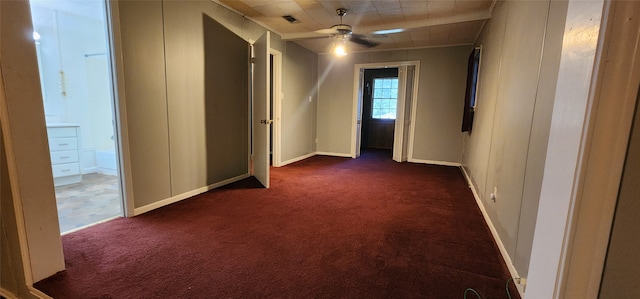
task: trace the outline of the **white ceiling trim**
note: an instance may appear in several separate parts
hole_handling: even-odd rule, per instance
[[[440,45],[428,46],[406,47],[387,49],[375,49],[359,50],[349,51],[349,54],[367,53],[376,52],[384,52],[401,51],[420,50],[425,49],[446,48],[450,47],[469,46],[474,46],[474,43],[457,43],[455,44],[450,44]],[[335,55],[325,51],[317,53],[319,55]]]

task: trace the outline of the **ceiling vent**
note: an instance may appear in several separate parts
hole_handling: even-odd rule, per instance
[[[288,21],[288,22],[293,24],[296,23],[300,23],[301,21],[290,15],[286,15],[281,17],[283,18]]]

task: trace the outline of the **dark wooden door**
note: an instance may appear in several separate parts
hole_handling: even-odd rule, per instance
[[[362,148],[392,149],[394,141],[395,119],[383,118],[374,116],[373,109],[374,88],[376,79],[389,78],[398,78],[398,68],[383,68],[379,69],[366,69],[364,73],[363,113],[362,118],[363,125],[362,128],[361,140]]]

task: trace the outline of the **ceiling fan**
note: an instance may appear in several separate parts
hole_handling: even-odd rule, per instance
[[[377,46],[381,43],[370,40],[367,35],[359,34],[354,34],[350,25],[343,23],[343,18],[347,13],[347,9],[343,8],[339,8],[335,10],[337,14],[340,18],[340,23],[332,26],[327,29],[323,29],[315,31],[317,33],[328,35],[340,41],[349,41],[368,48],[372,48]],[[373,33],[378,37],[385,37],[385,35]]]

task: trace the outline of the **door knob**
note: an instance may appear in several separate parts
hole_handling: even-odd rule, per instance
[[[274,121],[272,120],[266,120],[264,119],[259,122],[262,124],[270,124]]]

